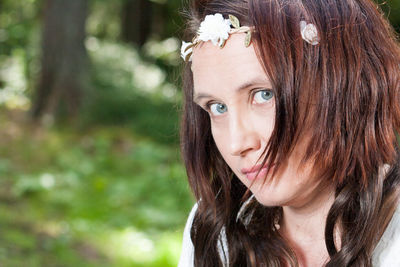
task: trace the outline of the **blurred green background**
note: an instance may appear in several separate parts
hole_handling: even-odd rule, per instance
[[[0,267],[71,266],[116,266],[120,267],[157,266],[176,266],[179,257],[182,233],[187,215],[193,203],[179,152],[179,122],[181,103],[179,45],[183,27],[182,0],[0,0]],[[400,24],[400,4],[397,0],[382,5],[397,30]]]

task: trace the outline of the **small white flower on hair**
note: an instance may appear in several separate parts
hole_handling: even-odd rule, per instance
[[[186,61],[190,61],[192,60],[192,56],[193,48],[192,49],[193,44],[190,42],[186,42],[182,41],[181,52],[181,57]],[[187,60],[188,55],[190,55],[188,59]]]
[[[312,45],[316,45],[319,43],[320,39],[318,35],[318,31],[315,25],[310,23],[311,24],[307,24],[305,21],[301,21],[300,24],[300,29],[302,38],[307,42]]]
[[[224,19],[221,13],[217,13],[213,15],[207,15],[203,21],[201,22],[200,27],[198,31],[198,39],[205,42],[210,41],[215,45],[223,46],[224,42],[228,39],[231,28],[231,23],[229,19]]]

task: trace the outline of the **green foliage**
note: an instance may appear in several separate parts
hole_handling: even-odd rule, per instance
[[[14,49],[25,49],[32,35],[36,35],[38,33],[34,30],[38,25],[39,21],[37,19],[38,12],[41,1],[35,0],[20,1],[8,0],[2,0],[0,4],[0,55],[10,55]]]
[[[93,63],[93,85],[95,89],[85,103],[83,112],[81,116],[82,125],[123,125],[133,130],[138,134],[162,143],[178,143],[179,113],[179,101],[180,95],[176,87],[166,80],[167,73],[156,65],[144,61],[133,47],[112,42],[107,42],[91,37],[87,44]],[[162,57],[171,53],[176,54],[176,48],[156,56]]]
[[[384,0],[386,1],[379,0],[375,0],[379,5],[385,13],[386,15],[397,32],[400,32],[400,15],[399,17],[400,11],[400,1],[398,0]]]
[[[6,260],[6,266],[21,266],[22,262],[29,262],[29,266],[175,266],[179,254],[182,227],[192,203],[186,181],[184,169],[180,163],[178,147],[174,145],[164,145],[133,135],[129,129],[121,127],[101,127],[79,132],[65,130],[37,131],[28,128],[21,128],[17,123],[1,121],[17,130],[13,134],[2,132],[8,145],[1,144],[0,149],[1,156],[0,167],[2,173],[0,197],[3,201],[0,204],[0,259]],[[138,257],[133,257],[139,248],[143,250]]]
[[[180,162],[178,142],[178,121],[179,91],[172,83],[176,79],[170,74],[177,72],[179,41],[171,37],[162,42],[150,41],[142,50],[122,44],[119,40],[119,16],[121,1],[91,1],[91,13],[88,19],[88,37],[85,43],[92,61],[92,90],[85,100],[85,104],[79,118],[80,128],[57,124],[55,128],[40,128],[26,123],[24,111],[15,108],[27,110],[40,68],[40,22],[39,17],[42,1],[29,0],[24,2],[5,0],[0,2],[0,87],[4,96],[8,92],[7,100],[1,102],[0,159],[0,261],[2,266],[12,267],[27,266],[176,266],[179,254],[183,225],[193,201],[189,193],[184,170]],[[52,125],[50,119],[45,125]]]

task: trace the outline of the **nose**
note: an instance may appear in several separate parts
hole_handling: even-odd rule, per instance
[[[231,155],[236,156],[244,156],[248,153],[252,151],[257,151],[261,146],[261,139],[259,133],[258,134],[255,126],[251,120],[242,114],[232,114],[231,112],[230,123],[229,121],[230,151]]]

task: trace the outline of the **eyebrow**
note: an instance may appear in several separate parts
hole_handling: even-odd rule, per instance
[[[239,92],[255,85],[264,84],[268,83],[269,84],[267,80],[260,78],[256,78],[252,80],[244,83],[237,87],[235,91],[235,92]],[[205,93],[198,93],[200,94],[195,94],[193,98],[193,101],[197,103],[202,99],[205,98],[211,98],[212,96],[212,95]]]

